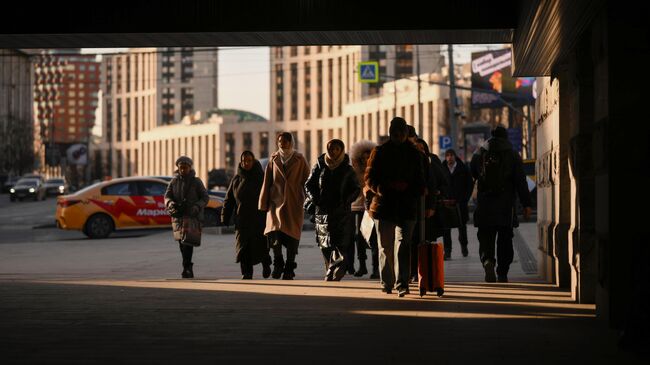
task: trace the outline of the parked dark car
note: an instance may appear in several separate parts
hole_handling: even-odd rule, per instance
[[[173,176],[148,176],[150,177],[159,179],[163,180],[167,182],[170,182],[173,178]]]
[[[43,186],[46,192],[46,196],[55,195],[63,195],[68,193],[68,187],[63,178],[53,178],[46,180]]]
[[[25,174],[20,178],[23,179],[38,179],[41,185],[44,184],[45,180],[42,175],[38,174],[30,173],[26,174]]]
[[[3,182],[2,192],[5,193],[9,193],[11,188],[13,187],[20,178],[19,176],[10,176],[12,177],[8,177],[4,183]]]
[[[46,193],[40,180],[36,178],[21,178],[10,190],[10,201],[21,200],[28,198],[32,199],[35,201],[40,200],[44,200],[46,196]]]

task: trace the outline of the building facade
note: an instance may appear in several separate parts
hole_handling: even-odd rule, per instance
[[[33,169],[34,165],[34,155],[40,145],[34,144],[33,105],[32,95],[33,89],[33,76],[32,63],[29,55],[19,50],[13,49],[0,49],[0,175],[20,175]]]
[[[158,107],[157,92],[157,63],[158,55],[155,48],[134,48],[123,54],[106,56],[102,60],[103,120],[103,127],[102,134],[103,142],[100,146],[104,176],[119,177],[141,175],[140,167],[139,142],[140,134],[157,126]]]
[[[194,116],[197,111],[206,111],[218,107],[218,52],[216,48],[189,48],[159,48],[157,62],[157,77],[158,81],[157,94],[158,104],[157,119],[158,125],[165,125],[177,123],[187,117],[197,120],[204,119],[199,115]]]
[[[34,66],[35,81],[34,88],[35,149],[37,150],[40,170],[47,175],[60,175],[65,172],[66,160],[66,151],[71,145],[80,143],[88,145],[91,137],[91,131],[95,124],[95,113],[98,106],[98,94],[100,87],[100,65],[95,59],[95,55],[84,55],[75,50],[53,50],[38,56]]]
[[[207,186],[208,174],[212,169],[225,169],[231,172],[235,172],[242,152],[246,150],[252,151],[258,159],[267,157],[276,149],[271,149],[275,139],[273,124],[265,120],[242,120],[236,115],[220,115],[212,112],[205,120],[191,124],[180,123],[164,126],[160,126],[144,132],[140,136],[141,175],[164,176],[171,176],[176,169],[175,161],[179,156],[184,155],[193,159],[195,172]]]
[[[400,46],[306,46],[302,47],[276,47],[271,50],[271,117],[277,131],[287,131],[293,133],[297,141],[297,149],[304,153],[310,163],[315,163],[317,157],[326,151],[326,143],[333,138],[343,139],[348,149],[353,143],[363,139],[378,141],[380,136],[387,135],[389,122],[394,116],[402,116],[419,131],[422,136],[431,146],[433,151],[437,151],[438,137],[448,132],[449,118],[447,113],[449,93],[448,87],[439,85],[447,82],[446,67],[441,67],[439,46],[421,46],[419,50],[421,59],[420,69],[424,72],[421,76],[420,104],[422,109],[422,121],[418,107],[417,78],[412,75],[417,68],[414,47]],[[358,62],[377,59],[380,65],[379,73],[392,73],[399,76],[401,80],[385,81],[376,85],[363,84],[358,81],[357,68]],[[457,97],[464,115],[469,115],[469,91],[457,90]],[[469,78],[457,75],[459,85],[469,86]]]

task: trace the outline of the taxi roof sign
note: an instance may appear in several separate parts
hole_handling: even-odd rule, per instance
[[[358,65],[358,81],[362,83],[377,83],[379,80],[379,63],[375,61],[369,61],[367,62],[360,62]]]

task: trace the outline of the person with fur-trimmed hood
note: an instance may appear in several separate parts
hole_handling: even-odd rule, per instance
[[[306,206],[309,213],[314,215],[317,241],[323,255],[326,273],[325,281],[338,281],[345,275],[347,264],[354,259],[345,256],[346,246],[350,244],[353,231],[351,208],[352,202],[357,199],[361,190],[359,182],[350,162],[348,155],[344,152],[345,146],[341,140],[333,139],[327,143],[327,152],[319,157],[305,185],[307,196]]]
[[[358,197],[351,206],[355,227],[354,235],[352,236],[353,242],[348,248],[348,257],[353,261],[356,246],[359,268],[354,274],[355,277],[360,277],[368,273],[366,265],[367,256],[366,251],[367,247],[371,247],[372,263],[372,272],[370,276],[371,279],[379,279],[378,250],[376,236],[375,234],[367,243],[361,232],[361,224],[364,213],[366,210],[366,201],[365,192],[361,190]],[[363,182],[368,159],[372,151],[377,145],[375,142],[368,140],[362,140],[352,145],[350,149],[350,157],[352,166],[359,181]]]

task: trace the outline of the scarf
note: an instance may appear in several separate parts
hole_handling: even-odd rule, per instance
[[[333,170],[337,168],[343,161],[346,155],[345,153],[341,153],[338,158],[339,159],[334,160],[330,157],[329,153],[325,153],[325,159],[324,157],[325,163],[330,170]]]
[[[292,147],[291,147],[284,149],[280,148],[278,151],[279,154],[282,162],[284,166],[291,158],[292,158],[295,152]]]

